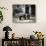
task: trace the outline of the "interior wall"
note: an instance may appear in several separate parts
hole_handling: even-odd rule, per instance
[[[46,0],[0,0],[0,6],[3,7],[3,6],[7,8],[8,10],[5,9],[4,11],[4,9],[2,10],[3,14],[3,20],[1,24],[0,22],[0,46],[3,46],[1,45],[2,43],[1,42],[3,37],[4,39],[4,34],[5,32],[3,30],[4,25],[5,26],[9,26],[13,29],[12,30],[10,33],[10,37],[11,35],[14,31],[16,35],[14,36],[19,37],[23,37],[21,36],[25,37],[29,37],[32,33],[33,35],[33,31],[40,31],[44,33],[45,37],[46,37]],[[13,23],[12,18],[13,20],[12,15],[12,5],[15,4],[35,4],[36,6],[36,23]],[[45,39],[45,46],[46,44],[46,38]],[[1,10],[1,9],[0,8],[0,10]]]

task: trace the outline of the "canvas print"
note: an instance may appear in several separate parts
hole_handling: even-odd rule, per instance
[[[13,22],[16,23],[32,23],[36,22],[36,6],[34,5],[15,5],[14,3],[13,8]]]

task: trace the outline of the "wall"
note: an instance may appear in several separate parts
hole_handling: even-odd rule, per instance
[[[2,23],[0,23],[0,46],[2,46],[1,43],[3,37],[4,39],[4,36],[3,27],[8,25],[12,28],[12,32],[10,32],[11,35],[14,31],[16,33],[16,37],[23,37],[21,36],[25,37],[29,37],[32,33],[33,35],[33,30],[36,31],[40,31],[44,33],[45,37],[46,37],[46,0],[0,0],[0,6],[3,6],[7,8],[8,10],[8,11],[3,9],[2,11],[3,11],[4,16],[3,20],[4,19]],[[28,4],[26,3],[31,4],[35,4],[36,6],[36,23],[20,23],[16,24],[18,23],[13,23],[12,20],[12,5],[15,4]],[[45,46],[46,44],[46,38],[45,39]]]

